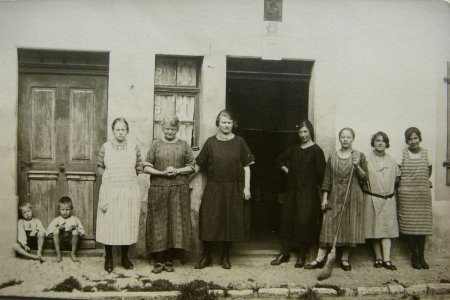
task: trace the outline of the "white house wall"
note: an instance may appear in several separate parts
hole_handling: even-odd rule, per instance
[[[16,177],[17,129],[17,91],[18,87],[17,48],[106,51],[110,53],[110,63],[108,97],[108,125],[116,116],[123,116],[130,121],[130,139],[136,141],[145,153],[151,140],[153,108],[154,54],[168,54],[204,56],[202,73],[200,146],[215,130],[214,122],[217,112],[225,107],[226,56],[262,57],[266,59],[302,59],[315,61],[310,94],[312,103],[310,117],[314,122],[317,134],[317,142],[330,154],[337,142],[336,135],[340,128],[350,125],[356,132],[355,148],[365,152],[370,151],[369,139],[378,129],[387,132],[391,139],[391,153],[397,155],[405,145],[403,135],[405,128],[416,125],[423,132],[423,144],[433,155],[434,208],[436,235],[431,239],[433,247],[440,250],[449,245],[450,189],[445,186],[445,169],[441,166],[447,155],[446,139],[447,135],[447,88],[442,79],[447,73],[446,61],[450,61],[450,5],[444,1],[406,0],[379,1],[355,0],[339,1],[303,0],[283,0],[283,23],[263,22],[264,0],[207,0],[65,1],[18,1],[0,2],[0,119],[3,137],[0,141],[0,154],[3,172],[0,177],[1,224],[0,235],[3,241],[0,246],[0,257],[12,255],[10,244],[15,241],[17,193]],[[194,189],[193,202],[199,203],[202,184],[200,177],[193,184]]]

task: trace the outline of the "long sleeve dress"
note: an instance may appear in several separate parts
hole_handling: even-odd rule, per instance
[[[104,144],[101,149],[97,161],[97,165],[104,168],[99,195],[99,200],[97,213],[96,234],[96,241],[106,245],[130,245],[136,243],[138,238],[139,225],[140,203],[141,194],[137,179],[137,174],[142,172],[142,164],[143,164],[139,147],[133,143],[127,142],[123,144],[119,144],[109,141]]]
[[[395,160],[387,154],[382,157],[376,156],[372,151],[368,156],[368,165],[369,179],[368,190],[371,194],[365,193],[365,233],[366,239],[395,238],[399,236],[397,216],[396,199],[394,191],[396,178],[401,174],[398,166]],[[387,197],[386,199],[376,196],[383,196]]]
[[[318,242],[322,221],[322,215],[320,199],[320,191],[322,184],[326,162],[324,154],[321,148],[316,144],[303,149],[299,144],[287,148],[288,149],[277,158],[277,168],[284,166],[289,169],[287,176],[287,199],[282,205],[280,223],[280,236],[298,242]]]
[[[215,136],[208,138],[196,160],[197,164],[206,171],[208,180],[204,191],[200,208],[200,239],[204,241],[241,241],[245,239],[244,197],[243,198],[244,180],[244,167],[254,163],[254,157],[243,138],[236,135],[233,139],[225,141],[219,140]]]
[[[401,176],[398,191],[398,213],[400,233],[408,235],[432,235],[433,225],[432,204],[429,180],[429,162],[427,150],[423,148],[418,154],[413,154],[407,149],[403,150],[401,169]]]
[[[171,248],[175,248],[189,250],[190,246],[191,226],[191,218],[190,211],[191,205],[190,198],[189,179],[188,175],[179,174],[174,177],[166,177],[153,175],[149,178],[151,183],[148,194],[148,203],[146,232],[147,234],[147,249],[151,252],[155,252],[164,251]],[[158,170],[164,170],[168,167],[181,168],[188,166],[194,169],[195,161],[190,147],[185,141],[181,140],[171,143],[159,139],[154,141],[147,154],[144,165],[148,165]]]
[[[350,179],[351,181],[346,207],[343,214],[340,230],[337,239],[337,246],[349,246],[353,247],[357,244],[361,244],[365,243],[364,226],[364,196],[360,184],[360,180],[364,180],[364,178],[359,178],[355,169],[352,178],[350,177],[352,166],[352,157],[355,155],[360,155],[360,160],[359,164],[363,170],[367,172],[367,162],[364,154],[354,150],[353,155],[347,158],[340,158],[337,152],[332,153],[328,160],[326,168],[322,187],[322,191],[326,191],[329,193],[328,198],[329,204],[332,208],[324,213],[322,227],[319,241],[321,247],[328,247],[332,246],[336,232],[340,215],[343,207],[346,192]]]

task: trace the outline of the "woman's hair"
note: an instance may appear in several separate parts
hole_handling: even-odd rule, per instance
[[[237,127],[237,123],[232,114],[227,110],[223,110],[219,112],[216,118],[216,122],[215,123],[217,128],[219,125],[220,117],[222,116],[226,117],[231,120],[233,121],[233,129],[236,129]]]
[[[405,132],[405,142],[408,143],[408,140],[413,133],[416,133],[419,138],[419,141],[422,141],[422,138],[420,130],[416,127],[409,127]]]
[[[390,147],[389,138],[385,132],[379,131],[372,136],[371,141],[371,146],[374,147],[374,144],[377,137],[381,136],[386,145],[386,148],[388,148]]]
[[[172,116],[167,116],[162,119],[162,123],[161,124],[162,126],[167,125],[176,127],[178,130],[179,126],[179,119],[177,115],[170,115]]]
[[[71,208],[73,208],[73,203],[70,197],[66,196],[64,196],[59,199],[59,203],[60,205],[63,204],[70,204]]]
[[[349,131],[352,135],[354,140],[355,136],[355,133],[353,129],[348,127],[343,127],[345,128],[342,128],[339,132],[338,136],[340,137],[343,131]]]
[[[125,118],[119,117],[121,118],[116,118],[112,123],[112,130],[114,130],[115,126],[118,122],[123,122],[125,125],[128,133],[129,131],[129,127],[128,123]]]
[[[18,211],[18,213],[19,219],[23,218],[22,213],[22,211],[26,208],[32,209],[32,205],[28,202],[24,202],[26,203],[19,204]]]
[[[314,141],[315,134],[314,133],[314,129],[312,123],[308,120],[301,120],[296,126],[297,130],[299,130],[303,127],[306,127],[308,130],[311,137],[311,140]]]

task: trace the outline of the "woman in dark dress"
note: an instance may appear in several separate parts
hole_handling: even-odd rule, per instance
[[[250,199],[250,166],[254,161],[254,157],[243,138],[232,133],[234,125],[234,119],[228,111],[224,110],[217,115],[216,122],[218,133],[214,136],[208,138],[196,160],[196,171],[200,168],[206,171],[208,179],[203,195],[200,210],[199,230],[204,249],[203,256],[195,266],[196,269],[201,269],[210,265],[212,261],[211,254],[211,247],[213,242],[221,242],[223,248],[221,264],[224,269],[230,269],[231,265],[229,257],[229,252],[232,242],[244,240],[245,227],[244,212],[244,201]]]
[[[314,130],[310,121],[306,120],[301,122],[298,126],[298,132],[300,139],[300,143],[290,147],[282,154],[277,159],[277,165],[283,172],[287,174],[287,189],[288,195],[287,200],[282,204],[280,221],[281,253],[277,256],[275,260],[271,261],[271,265],[278,265],[289,260],[289,255],[291,246],[298,251],[297,261],[294,267],[301,268],[305,263],[305,258],[310,244],[318,242],[322,220],[322,216],[320,198],[320,186],[321,188],[326,163],[323,151],[318,145],[314,143]]]

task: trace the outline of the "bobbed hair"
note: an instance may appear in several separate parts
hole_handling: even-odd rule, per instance
[[[70,204],[71,208],[73,208],[73,203],[71,198],[67,196],[64,196],[59,199],[59,203],[60,205],[63,204]]]
[[[409,138],[410,138],[413,133],[416,133],[418,135],[419,139],[419,141],[422,141],[422,138],[420,130],[416,127],[408,127],[410,128],[406,129],[404,136],[405,136],[405,142],[407,143]]]
[[[380,136],[381,136],[386,145],[386,148],[389,148],[390,146],[390,141],[388,135],[382,131],[379,131],[372,136],[371,141],[371,146],[374,147],[375,139]]]
[[[303,127],[306,127],[308,130],[311,137],[311,140],[314,141],[315,136],[314,129],[312,123],[308,120],[301,120],[296,126],[297,130],[299,130]]]

